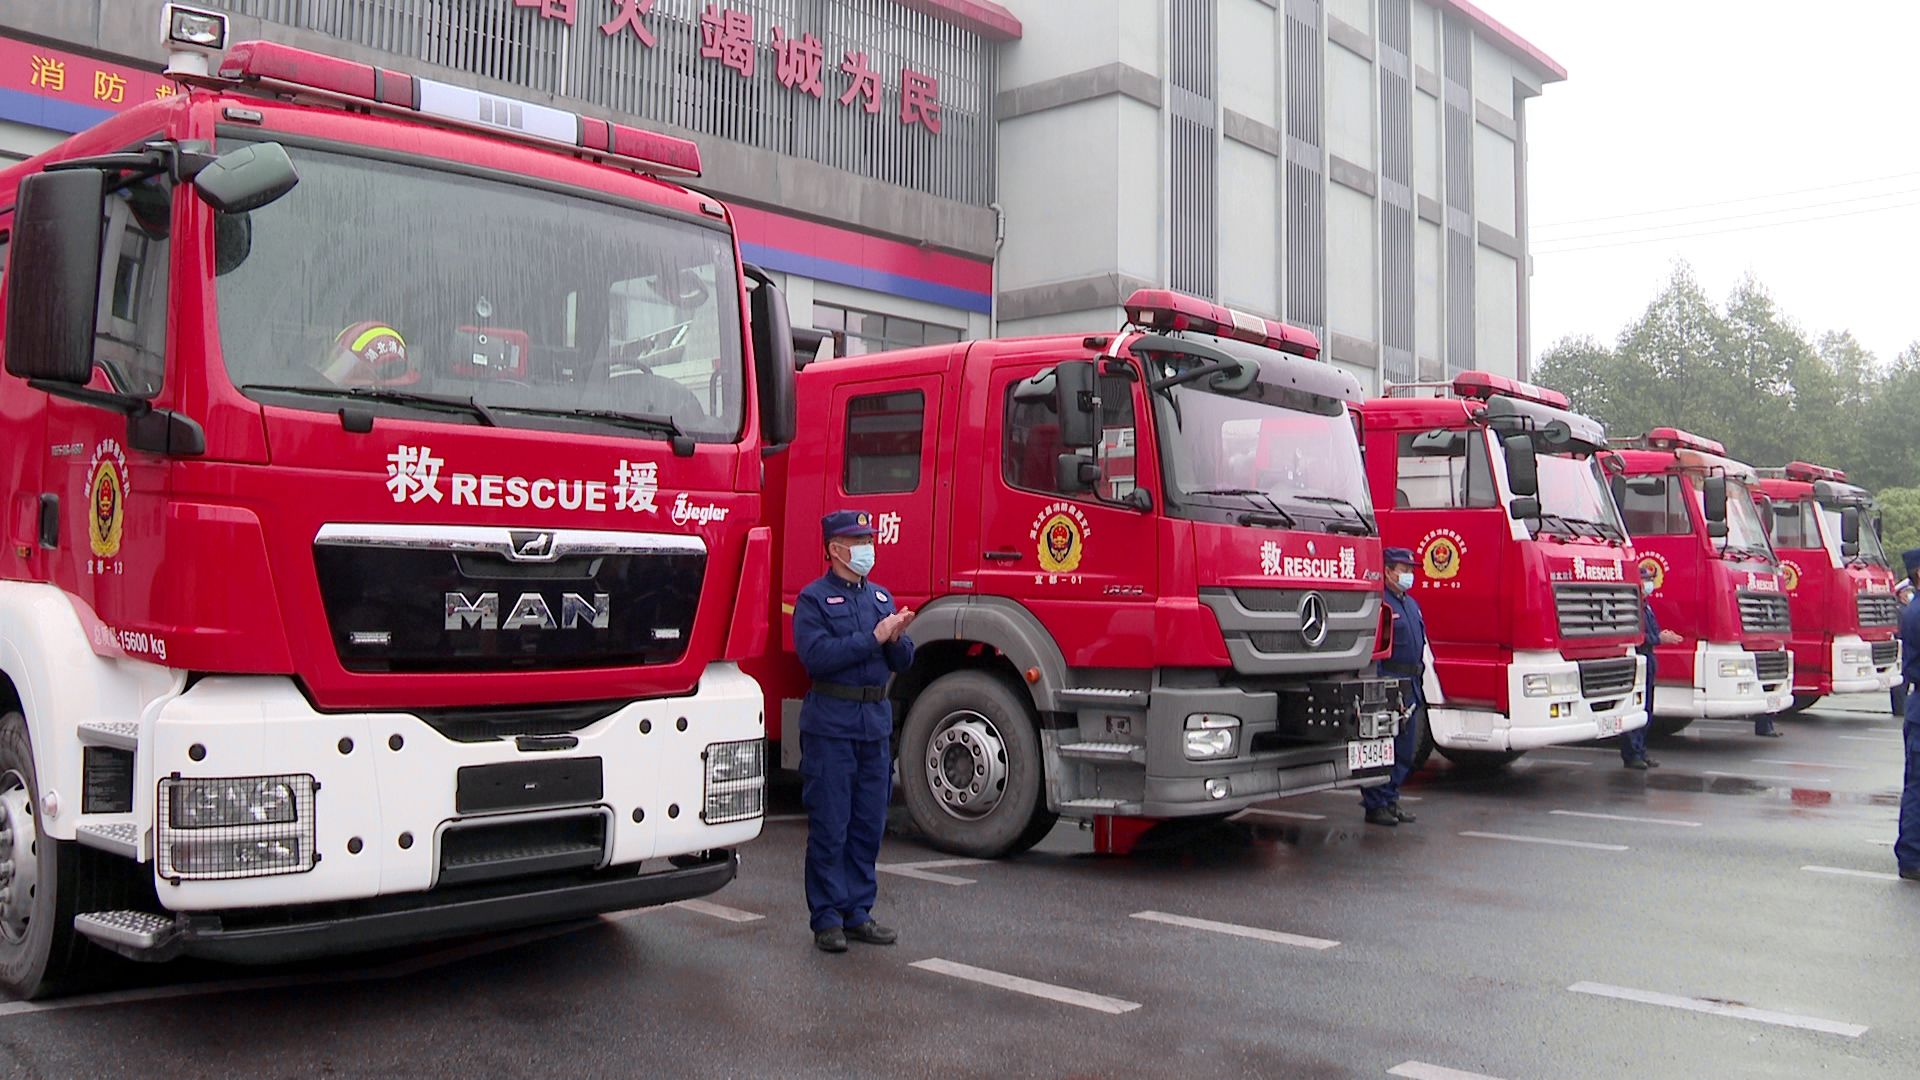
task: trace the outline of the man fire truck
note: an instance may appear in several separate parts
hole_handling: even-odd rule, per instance
[[[1434,748],[1459,766],[1504,766],[1528,749],[1611,736],[1644,725],[1641,609],[1631,549],[1601,471],[1607,443],[1599,423],[1570,411],[1563,394],[1484,372],[1468,371],[1448,383],[1391,387],[1388,395],[1362,407],[1369,477],[1377,506],[1385,543],[1411,548],[1417,562],[1415,594],[1425,612],[1432,659],[1426,677],[1430,734],[1419,753],[1421,763]]]
[[[1614,494],[1642,566],[1653,570],[1651,602],[1661,627],[1679,632],[1682,642],[1656,648],[1658,675],[1651,728],[1656,735],[1678,731],[1697,718],[1757,716],[1756,731],[1771,729],[1765,717],[1792,704],[1794,659],[1789,651],[1790,615],[1780,570],[1750,490],[1757,476],[1752,468],[1728,457],[1721,443],[1665,426],[1638,438],[1615,440],[1624,473],[1613,480]]]
[[[134,108],[0,175],[5,377],[0,379],[7,541],[0,553],[0,982],[21,995],[50,993],[94,975],[108,954],[262,961],[368,948],[677,900],[717,890],[736,874],[734,847],[758,835],[764,791],[760,691],[734,662],[762,648],[765,593],[772,563],[768,529],[755,529],[762,445],[791,437],[791,342],[776,289],[748,289],[725,208],[660,176],[697,174],[698,148],[687,142],[267,42],[225,45],[225,17],[169,4],[164,26],[182,93]],[[749,307],[768,328],[749,350]]]
[[[1846,482],[1845,472],[1796,461],[1778,469],[1760,469],[1752,491],[1779,560],[1790,610],[1794,681],[1794,700],[1786,711],[1797,714],[1829,694],[1885,691],[1899,678],[1898,605],[1893,595],[1895,575],[1878,540],[1879,512],[1870,492]]]
[[[1381,620],[1381,558],[1349,407],[1360,395],[1354,379],[1317,361],[1318,341],[1301,330],[1169,292],[1146,289],[1129,298],[1121,332],[982,341],[810,364],[799,375],[800,424],[818,434],[769,462],[768,510],[784,521],[780,591],[786,637],[750,670],[767,688],[770,729],[788,766],[798,763],[793,724],[808,682],[791,653],[791,608],[799,589],[822,573],[816,525],[824,511],[847,506],[875,514],[879,569],[901,605],[916,608],[914,665],[891,685],[900,775],[913,821],[942,850],[993,858],[1030,848],[1063,816],[1100,819],[1120,849],[1140,819],[1223,815],[1274,797],[1363,784],[1385,775],[1402,706],[1396,680],[1368,676]]]

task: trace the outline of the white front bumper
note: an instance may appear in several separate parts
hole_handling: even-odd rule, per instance
[[[1508,667],[1508,713],[1437,706],[1429,708],[1428,719],[1435,744],[1450,749],[1521,751],[1597,739],[1644,726],[1648,720],[1644,703],[1645,659],[1634,653],[1634,685],[1618,694],[1610,693],[1588,700],[1579,692],[1579,664],[1554,653],[1519,653]],[[1529,698],[1524,692],[1527,675],[1544,675],[1565,682],[1570,678],[1574,692]]]
[[[599,757],[604,794],[598,802],[609,822],[608,866],[739,845],[760,834],[761,817],[714,826],[703,824],[706,746],[763,737],[762,696],[757,684],[730,663],[709,666],[694,695],[634,701],[574,734],[578,745],[562,750],[520,750],[512,738],[456,743],[413,715],[378,712],[327,714],[317,713],[288,679],[271,677],[209,677],[163,705],[141,736],[141,797],[134,818],[143,831],[141,849],[150,858],[159,837],[151,825],[158,778],[311,774],[319,784],[313,808],[319,862],[307,872],[224,880],[156,880],[160,902],[172,910],[202,910],[339,901],[427,890],[437,881],[440,836],[447,824],[464,820],[454,808],[459,771],[463,766]],[[494,821],[535,815],[518,811],[485,816]]]
[[[1898,662],[1877,666],[1872,663],[1872,645],[1856,635],[1847,635],[1836,638],[1831,646],[1828,669],[1831,674],[1831,692],[1835,694],[1848,693],[1863,693],[1887,690],[1893,686],[1898,678]],[[1850,653],[1863,659],[1844,660],[1845,655]]]
[[[1752,672],[1753,653],[1736,644],[1721,642],[1698,642],[1694,658],[1693,685],[1689,689],[1666,683],[1656,688],[1655,715],[1682,718],[1738,718],[1778,712],[1789,707],[1793,701],[1792,654],[1788,652],[1788,669],[1783,677],[1763,683]],[[1746,675],[1725,676],[1720,674],[1720,662],[1745,660]]]

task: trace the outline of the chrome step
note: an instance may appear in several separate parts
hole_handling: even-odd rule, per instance
[[[175,919],[147,912],[123,910],[77,914],[74,918],[74,930],[88,938],[104,945],[143,952],[160,949],[177,932]]]
[[[77,732],[82,745],[107,747],[137,752],[140,732],[138,723],[123,721],[83,721],[77,725]]]
[[[113,823],[109,824],[82,824],[75,828],[75,839],[81,844],[140,862],[143,858],[140,826],[133,823]]]
[[[1139,744],[1119,742],[1083,742],[1060,746],[1057,752],[1063,757],[1089,761],[1145,764],[1146,747]]]
[[[1121,688],[1085,687],[1071,687],[1058,690],[1056,697],[1063,703],[1090,705],[1135,705],[1144,707],[1148,698],[1147,691]]]
[[[1118,799],[1104,798],[1080,798],[1063,802],[1060,809],[1064,812],[1076,812],[1123,816],[1137,816],[1142,812],[1141,804]]]

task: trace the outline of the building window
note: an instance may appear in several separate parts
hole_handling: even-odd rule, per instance
[[[842,483],[846,494],[865,495],[913,492],[920,486],[925,404],[924,394],[918,390],[862,396],[851,400],[848,411],[845,472]]]
[[[814,327],[832,335],[835,356],[856,356],[890,350],[959,342],[964,338],[964,331],[958,328],[825,303],[814,304]]]
[[[1684,535],[1692,532],[1691,522],[1683,501],[1680,484],[1672,478],[1664,476],[1642,476],[1627,478],[1620,508],[1625,525],[1631,536]]]
[[[1444,509],[1493,507],[1498,506],[1484,433],[1477,431],[1443,431],[1403,435],[1399,437],[1395,506],[1404,509]]]

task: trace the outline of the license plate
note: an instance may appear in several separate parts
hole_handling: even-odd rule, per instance
[[[1392,766],[1394,762],[1394,740],[1390,738],[1349,742],[1348,746],[1350,771],[1354,771]]]
[[[1597,718],[1598,732],[1601,737],[1613,736],[1620,734],[1622,721],[1620,717],[1616,716],[1602,716]]]

